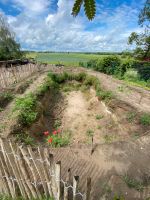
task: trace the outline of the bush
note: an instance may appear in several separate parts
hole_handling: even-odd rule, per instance
[[[139,81],[140,78],[137,71],[134,69],[129,69],[124,75],[124,79],[130,81],[135,81],[133,82],[138,81]]]
[[[15,95],[10,92],[3,92],[1,93],[0,94],[0,107],[4,108],[12,99],[13,101],[14,96]]]
[[[101,68],[102,67],[104,73],[112,75],[116,73],[115,72],[120,65],[121,63],[120,59],[116,56],[107,56],[109,57],[104,57],[102,60],[101,66],[102,64]]]
[[[86,68],[91,68],[96,69],[98,59],[92,59],[88,61],[86,66],[88,67]]]
[[[145,80],[146,81],[150,79],[150,63],[142,63],[138,65],[137,69],[140,79]]]

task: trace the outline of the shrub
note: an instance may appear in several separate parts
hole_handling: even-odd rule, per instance
[[[148,63],[140,63],[137,68],[138,73],[140,78],[141,79],[146,81],[150,79],[150,62]]]
[[[101,62],[102,63],[99,63],[101,67],[101,69],[104,73],[112,75],[114,74],[116,69],[120,66],[121,62],[119,58],[116,56],[106,56],[108,57],[104,57]]]
[[[146,113],[144,113],[140,118],[140,123],[144,125],[150,125],[150,114]]]
[[[134,81],[139,81],[139,77],[138,72],[134,69],[129,69],[124,75],[124,79],[129,81],[133,81],[136,82]]]
[[[86,68],[91,68],[96,69],[97,67],[96,68],[98,59],[92,59],[88,61],[86,66],[88,67]]]
[[[8,92],[1,92],[0,95],[0,107],[5,107],[10,101],[14,99],[14,94],[13,93],[6,91]]]
[[[37,104],[37,101],[35,95],[31,94],[26,95],[25,97],[17,98],[16,101],[14,109],[14,111],[18,111],[19,113],[19,118],[20,122],[24,125],[29,125],[36,120],[37,116],[36,108]]]

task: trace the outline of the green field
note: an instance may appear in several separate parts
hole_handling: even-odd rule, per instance
[[[79,66],[79,62],[86,62],[91,59],[94,59],[102,57],[107,55],[88,54],[80,53],[38,53],[34,52],[27,54],[28,59],[29,58],[33,58],[39,62],[47,63],[52,64],[62,64],[68,66]]]

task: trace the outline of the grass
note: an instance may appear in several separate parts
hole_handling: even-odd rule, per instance
[[[96,115],[95,119],[96,118],[98,120],[102,119],[104,116],[102,115]]]
[[[93,137],[94,133],[94,131],[90,129],[88,129],[86,133],[87,136],[89,137]]]
[[[26,145],[29,145],[34,146],[35,144],[34,138],[33,138],[26,132],[27,133],[22,133],[16,134],[16,139],[21,142],[22,142]]]
[[[35,52],[27,54],[27,58],[34,58],[36,61],[51,64],[61,64],[67,66],[79,66],[79,62],[81,62],[85,63],[91,59],[95,59],[106,56],[104,55],[89,54],[79,53],[38,53]]]
[[[129,123],[131,123],[135,120],[136,114],[135,112],[128,112],[126,118],[127,119]]]
[[[116,137],[113,135],[105,135],[104,137],[105,143],[110,144],[112,141],[113,143],[113,141]]]
[[[133,188],[140,192],[141,191],[143,191],[144,187],[142,183],[133,178],[129,177],[128,175],[124,175],[122,178],[124,182],[128,185],[129,188]]]
[[[149,113],[145,113],[141,115],[140,118],[140,122],[141,124],[146,126],[150,125],[150,114]]]

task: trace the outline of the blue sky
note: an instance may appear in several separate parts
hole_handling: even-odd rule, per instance
[[[92,21],[88,21],[84,14],[83,9],[81,11],[79,15],[75,18],[70,15],[74,0],[0,0],[0,13],[4,15],[10,26],[16,34],[16,40],[20,42],[22,49],[37,50],[45,51],[43,50],[58,51],[94,51],[92,52],[101,51],[120,51],[134,48],[127,45],[127,39],[131,32],[135,31],[139,33],[142,29],[138,26],[138,15],[146,0],[97,0],[97,11],[95,19]]]

